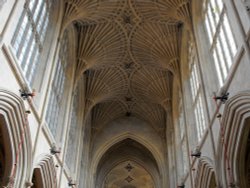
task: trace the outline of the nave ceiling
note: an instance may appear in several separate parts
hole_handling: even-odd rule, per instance
[[[85,98],[86,102],[85,109],[85,115],[92,111],[92,127],[96,132],[101,131],[105,124],[113,120],[122,116],[135,116],[147,122],[163,137],[165,137],[166,125],[167,118],[171,113],[171,102],[172,96],[173,80],[179,78],[179,62],[180,58],[179,54],[183,24],[189,25],[190,21],[189,8],[190,4],[189,0],[65,0],[64,28],[72,24],[76,27],[78,37],[76,79],[80,80],[81,75],[85,76],[86,87]]]

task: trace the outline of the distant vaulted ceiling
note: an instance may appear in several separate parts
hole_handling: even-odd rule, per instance
[[[64,29],[71,24],[75,26],[78,36],[76,80],[80,80],[80,76],[84,75],[86,83],[85,101],[86,99],[85,114],[91,113],[92,117],[92,125],[96,132],[101,131],[106,124],[113,120],[122,116],[134,116],[146,121],[163,137],[166,130],[166,120],[171,114],[171,104],[173,79],[179,77],[179,56],[182,26],[190,24],[190,0],[65,0]]]
[[[152,154],[149,150],[139,143],[133,140],[129,139],[125,139],[111,147],[103,156],[98,165],[97,169],[96,180],[95,180],[97,187],[114,188],[121,188],[125,187],[125,188],[130,186],[140,188],[152,188],[156,187],[154,184],[159,181],[159,171],[157,163],[154,158]],[[99,186],[102,184],[107,184],[104,186]]]

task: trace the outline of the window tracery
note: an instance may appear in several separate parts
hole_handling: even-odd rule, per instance
[[[62,40],[60,50],[59,52],[59,56],[55,72],[54,78],[52,84],[51,89],[46,117],[46,121],[49,127],[52,134],[56,137],[58,128],[59,120],[60,110],[62,110],[63,104],[63,98],[65,94],[66,71],[66,69],[68,61],[69,41],[67,32],[65,32],[65,33]]]
[[[11,42],[14,52],[18,60],[18,62],[28,83],[31,85],[39,63],[39,59],[43,49],[46,32],[48,28],[49,20],[49,14],[51,5],[51,1],[47,0],[31,0],[26,2],[24,6],[23,11],[19,20]]]
[[[208,0],[204,2],[205,26],[209,40],[210,44],[210,51],[213,57],[216,70],[220,87],[224,84],[237,51],[237,47],[235,39],[233,35],[226,10],[226,8],[221,0]]]
[[[200,81],[199,72],[197,62],[197,58],[195,54],[196,54],[194,48],[192,44],[190,44],[189,49],[189,55],[190,75],[190,82],[192,99],[192,103],[194,111],[195,120],[197,133],[198,141],[200,141],[206,129],[206,126],[204,112],[204,106],[202,100],[201,84]]]

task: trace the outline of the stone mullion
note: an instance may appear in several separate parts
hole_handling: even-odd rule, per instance
[[[231,27],[234,29],[232,31],[233,33],[236,32],[238,31],[237,36],[239,37],[240,41],[238,40],[235,42],[238,43],[242,42],[242,45],[245,51],[248,58],[249,60],[250,58],[250,46],[248,40],[247,42],[248,38],[246,35],[244,31],[244,27],[239,15],[241,13],[237,11],[235,3],[233,0],[229,0],[227,1],[223,0],[223,1],[227,7],[227,9],[231,10],[230,13],[229,18],[232,18],[228,21],[230,22],[236,21],[233,23],[237,24],[237,25],[239,29],[236,31],[237,30],[233,28],[235,27]]]
[[[23,35],[21,37],[20,36],[21,40],[19,44],[18,49],[16,53],[16,55],[19,59],[20,54],[23,49],[23,48],[25,41],[26,37],[24,35],[26,35],[28,31],[28,29],[31,23],[30,21],[31,19],[29,14],[28,16],[28,13],[26,9],[24,9],[25,14],[24,16],[24,20],[27,15],[27,21],[26,25],[24,29]],[[22,23],[21,26],[22,28]]]

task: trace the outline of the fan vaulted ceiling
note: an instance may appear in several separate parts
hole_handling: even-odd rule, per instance
[[[134,116],[146,121],[163,137],[166,127],[166,120],[171,110],[171,105],[173,78],[178,77],[179,71],[179,57],[180,35],[183,23],[189,24],[189,0],[65,0],[64,28],[73,23],[75,25],[78,35],[77,62],[77,69],[76,76],[78,80],[84,74],[86,81],[86,90],[85,95],[86,99],[85,114],[92,112],[92,126],[98,132],[109,122],[121,116]]]

